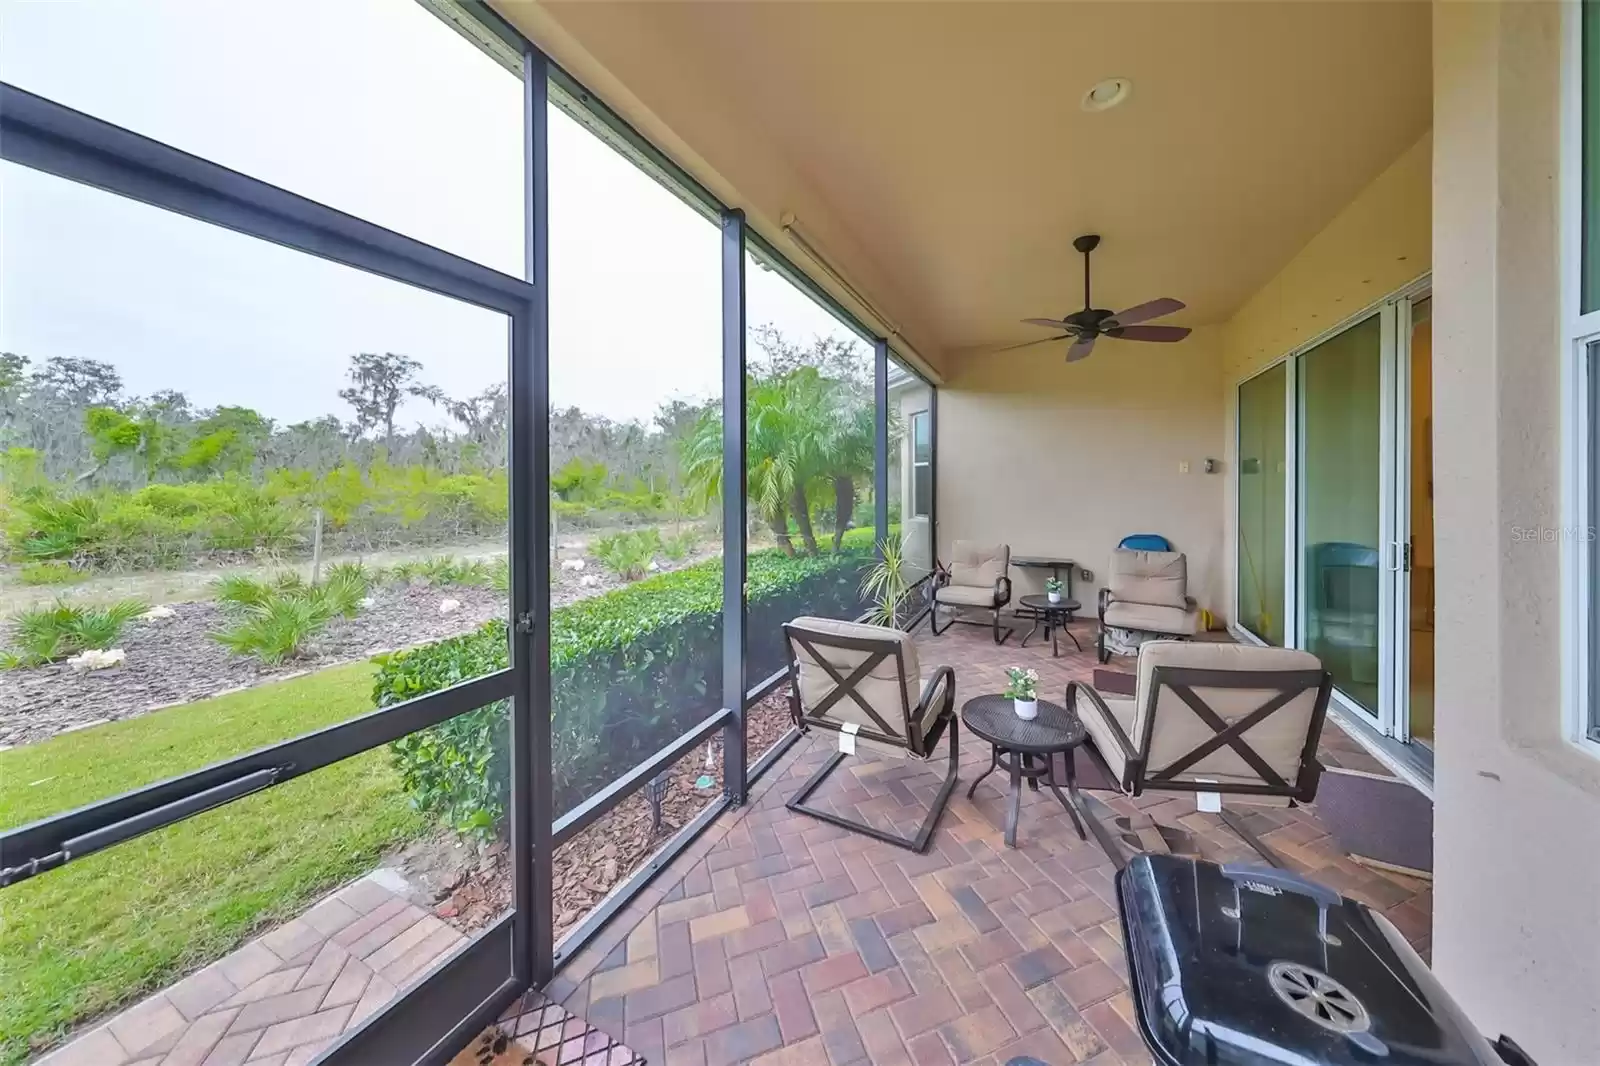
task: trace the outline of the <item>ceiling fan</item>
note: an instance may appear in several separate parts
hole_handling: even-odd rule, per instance
[[[1100,244],[1100,235],[1091,234],[1076,237],[1073,247],[1084,255],[1084,308],[1058,319],[1040,318],[1023,319],[1024,323],[1064,331],[1059,335],[1000,348],[1002,352],[1039,344],[1071,339],[1072,343],[1066,353],[1066,362],[1078,361],[1090,355],[1098,338],[1104,336],[1122,340],[1161,342],[1176,342],[1188,336],[1191,331],[1188,327],[1142,324],[1151,320],[1183,309],[1185,304],[1173,298],[1158,298],[1118,312],[1093,307],[1090,296],[1090,253]]]

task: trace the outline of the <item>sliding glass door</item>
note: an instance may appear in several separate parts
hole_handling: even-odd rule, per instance
[[[1299,614],[1302,646],[1320,657],[1343,695],[1374,722],[1380,721],[1384,710],[1380,633],[1382,626],[1383,460],[1383,315],[1375,314],[1305,353],[1298,360],[1299,508]]]
[[[1269,645],[1284,646],[1286,633],[1285,563],[1286,491],[1288,472],[1287,408],[1286,398],[1288,363],[1280,363],[1240,385],[1238,401],[1238,513],[1236,555],[1238,580],[1236,610],[1238,624]]]
[[[1414,289],[1397,295],[1363,317],[1238,385],[1235,631],[1243,638],[1312,651],[1333,675],[1338,705],[1385,735],[1404,741],[1432,734],[1431,631],[1432,606],[1431,431],[1431,340],[1427,297]]]

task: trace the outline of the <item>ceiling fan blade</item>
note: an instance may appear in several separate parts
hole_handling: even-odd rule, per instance
[[[1064,320],[1041,318],[1029,318],[1021,320],[1024,324],[1035,325],[1059,329],[1067,328]]]
[[[1042,338],[989,350],[989,354],[997,354],[1041,344],[1071,339],[1071,335],[1064,334],[1058,336]]]
[[[1190,334],[1190,328],[1186,327],[1163,325],[1134,325],[1104,330],[1105,335],[1115,339],[1141,341],[1166,342],[1174,342],[1182,340]]]
[[[1091,354],[1095,345],[1096,337],[1091,335],[1079,339],[1069,347],[1065,359],[1068,363],[1079,361]]]
[[[1114,314],[1102,326],[1106,328],[1131,325],[1166,315],[1184,309],[1186,305],[1181,301],[1171,298],[1159,298],[1135,306]]]

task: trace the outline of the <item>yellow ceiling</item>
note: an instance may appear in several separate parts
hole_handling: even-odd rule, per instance
[[[1372,179],[1426,131],[1431,117],[1430,7],[1412,2],[819,3],[542,3],[501,0],[502,13],[771,237],[783,213],[794,212],[814,242],[937,364],[952,350],[1004,344],[1040,335],[1017,319],[1065,313],[1081,305],[1081,260],[1069,246],[1074,234],[1099,231],[1094,303],[1115,309],[1158,296],[1178,297],[1190,308],[1170,321],[1194,325],[1224,321]],[[1133,79],[1132,96],[1110,112],[1085,113],[1078,102],[1092,83],[1114,75]]]

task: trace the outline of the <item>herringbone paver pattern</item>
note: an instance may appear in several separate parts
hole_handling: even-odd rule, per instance
[[[363,878],[328,897],[307,912],[77,1038],[39,1061],[45,1066],[302,1066],[394,997],[401,987],[462,941],[462,934],[371,878]]]
[[[1133,1025],[1109,862],[1097,848],[1078,839],[1065,813],[1048,792],[1025,794],[1018,849],[1001,844],[1004,783],[994,774],[967,801],[964,787],[988,762],[987,746],[963,736],[962,781],[927,855],[916,855],[784,809],[784,803],[830,752],[822,738],[802,740],[758,786],[745,807],[724,817],[567,966],[548,992],[655,1063],[699,1065],[999,1063],[1024,1053],[1053,1064],[1091,1062],[1101,1066],[1149,1062]],[[1340,855],[1307,809],[1272,809],[1246,816],[1297,867],[1384,910],[1425,952],[1430,922],[1430,894],[1423,883],[1376,874]],[[1068,678],[1090,678],[1093,652],[1051,658],[1048,645],[995,647],[984,632],[957,627],[941,638],[919,635],[925,673],[942,662],[956,666],[958,700],[1001,688],[1005,665],[1032,665],[1044,676],[1043,693],[1058,700]],[[918,823],[943,768],[891,762],[846,763],[816,798],[898,831]],[[1129,799],[1097,793],[1120,813],[1143,812],[1196,833],[1211,857],[1244,857],[1247,848],[1212,816],[1197,813],[1193,797]]]

